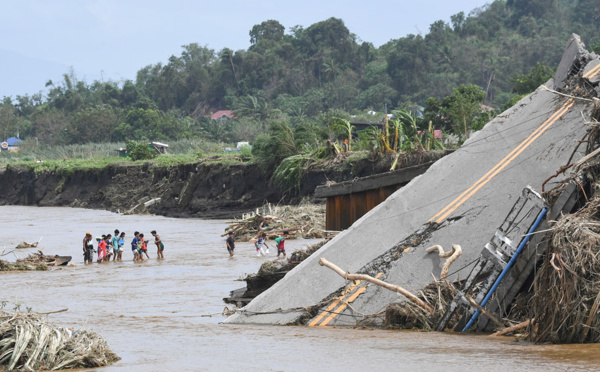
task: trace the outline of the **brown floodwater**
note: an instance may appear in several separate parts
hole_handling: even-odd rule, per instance
[[[0,273],[0,301],[9,301],[8,309],[18,303],[41,312],[69,308],[68,312],[49,315],[50,321],[64,326],[95,331],[104,337],[110,346],[122,359],[118,363],[99,369],[103,371],[188,371],[213,370],[288,371],[323,370],[361,371],[365,370],[500,371],[599,370],[600,345],[532,345],[506,337],[502,338],[444,333],[297,327],[224,325],[222,315],[204,316],[221,313],[226,305],[221,301],[232,290],[245,285],[238,280],[248,273],[256,272],[265,258],[257,258],[251,243],[238,243],[235,259],[229,260],[221,234],[226,226],[226,221],[169,218],[143,215],[124,215],[86,209],[0,206],[0,249],[10,250],[20,242],[42,240],[40,244],[46,254],[72,255],[74,265],[45,272]],[[156,229],[165,243],[165,260],[158,261],[153,243],[149,247],[150,261],[134,264],[129,246],[125,247],[123,262],[84,266],[81,245],[85,232],[90,231],[95,236],[111,232],[116,228],[126,232],[128,244],[135,229],[150,237],[150,231]],[[314,243],[311,239],[286,242],[288,251]],[[18,250],[22,257],[25,253],[31,250]]]

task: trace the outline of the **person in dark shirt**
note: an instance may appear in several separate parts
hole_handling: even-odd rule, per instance
[[[234,254],[235,244],[235,240],[233,236],[234,235],[232,231],[231,230],[228,234],[228,238],[226,240],[227,249],[231,258],[232,258]]]
[[[134,238],[131,243],[131,247],[133,255],[133,260],[136,261],[140,258],[139,255],[138,249],[139,237],[139,232],[135,231],[134,234]]]
[[[83,240],[84,265],[85,264],[91,264],[93,260],[92,256],[94,251],[92,240],[92,235],[90,232],[86,232],[86,234]]]

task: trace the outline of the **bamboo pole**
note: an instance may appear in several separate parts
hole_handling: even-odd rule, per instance
[[[591,323],[597,318],[598,314],[598,309],[600,305],[600,292],[598,292],[598,293],[589,314],[584,328],[582,334],[581,338],[579,342],[583,343],[587,337],[588,334],[590,329]]]
[[[397,293],[401,294],[428,312],[433,313],[433,308],[428,305],[412,293],[397,285],[387,283],[381,280],[372,277],[366,274],[352,274],[348,272],[344,272],[341,268],[323,258],[319,258],[319,264],[332,270],[342,277],[347,280],[355,281],[362,280],[367,281]]]
[[[501,322],[493,315],[487,311],[475,301],[470,297],[466,295],[463,296],[468,300],[470,304],[476,308],[483,314],[489,318],[494,323],[499,326],[503,326],[502,322]]]
[[[521,329],[525,328],[531,324],[531,322],[535,319],[530,319],[528,320],[513,326],[506,328],[495,333],[491,334],[491,336],[499,336],[514,332]]]
[[[504,326],[504,324],[500,321],[493,315],[487,311],[481,306],[473,299],[469,296],[466,294],[462,294],[463,297],[474,307],[479,310],[482,314],[486,316],[493,322],[497,325],[500,326]],[[452,284],[447,281],[444,281],[444,282],[454,295],[454,296],[458,295],[458,291],[454,287]]]

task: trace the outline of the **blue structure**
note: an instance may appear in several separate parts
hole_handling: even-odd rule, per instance
[[[24,141],[20,139],[15,137],[10,137],[5,141],[8,145],[9,146],[18,146],[19,142],[20,143]]]
[[[1,142],[0,143],[0,151],[18,151],[19,149],[19,144],[24,141],[20,139],[15,137],[11,137],[6,140]]]

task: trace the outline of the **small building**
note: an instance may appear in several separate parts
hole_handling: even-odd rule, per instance
[[[158,142],[152,142],[147,145],[152,149],[154,149],[157,153],[161,154],[165,154],[167,153],[167,149],[169,146],[170,145]]]
[[[0,151],[9,151],[14,152],[19,151],[19,144],[23,142],[24,141],[16,137],[11,137],[0,143]]]
[[[211,115],[211,119],[216,120],[220,122],[223,122],[234,118],[235,117],[232,110],[220,110]]]
[[[127,157],[127,149],[122,147],[119,148],[114,150],[115,151],[118,153],[118,157],[125,158]]]

